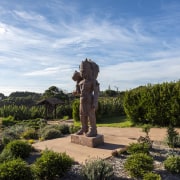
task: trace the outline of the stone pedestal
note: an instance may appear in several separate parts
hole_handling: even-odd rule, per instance
[[[94,147],[98,147],[96,146],[104,144],[104,137],[103,135],[99,135],[99,134],[95,137],[87,137],[84,135],[80,135],[72,134],[71,137],[71,142],[77,144],[84,145],[82,146]]]

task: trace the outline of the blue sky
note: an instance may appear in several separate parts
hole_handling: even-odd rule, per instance
[[[113,91],[117,89],[121,91],[131,89],[141,85],[160,83],[167,81],[176,81],[180,79],[180,10],[180,0],[84,0],[38,0],[34,1],[26,0],[0,0],[0,92],[8,95],[12,92],[18,91],[43,92],[51,86],[55,86],[68,92],[72,92],[75,87],[75,83],[71,78],[74,70],[78,70],[80,64],[85,58],[89,58],[96,62],[100,68],[100,72],[98,78],[101,90],[106,90],[110,86]]]

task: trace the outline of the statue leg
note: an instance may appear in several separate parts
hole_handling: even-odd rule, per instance
[[[83,135],[81,134],[86,133],[88,132],[88,117],[86,112],[86,108],[85,108],[83,103],[80,103],[80,109],[79,113],[80,111],[80,116],[81,126],[82,126],[80,130],[75,134],[79,135]]]
[[[81,134],[86,133],[88,132],[88,120],[87,116],[85,116],[81,115],[80,117],[81,121],[81,125],[82,125],[81,129],[75,134],[79,135],[83,135]]]
[[[89,114],[90,129],[88,133],[85,135],[88,137],[95,137],[97,134],[96,120],[95,111],[96,110],[92,109]]]

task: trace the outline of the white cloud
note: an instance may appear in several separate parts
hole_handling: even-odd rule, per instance
[[[58,72],[59,68],[54,67],[52,68],[48,68],[41,70],[31,72],[25,73],[25,75],[30,76],[44,76],[45,74],[45,76],[54,74]]]
[[[44,17],[33,12],[29,13],[28,13],[24,11],[16,11],[15,9],[14,13],[21,18],[27,20],[28,22],[28,20],[43,21],[44,19]]]
[[[119,87],[123,90],[127,88],[153,82],[158,82],[162,80],[176,80],[180,73],[179,71],[180,67],[179,61],[180,55],[179,50],[180,38],[171,32],[173,28],[165,25],[171,25],[178,20],[178,15],[176,12],[174,20],[173,17],[159,15],[149,21],[143,18],[136,18],[132,17],[128,20],[124,17],[115,21],[89,13],[82,16],[79,11],[77,4],[74,6],[54,0],[48,1],[43,4],[47,11],[46,13],[35,11],[39,7],[33,8],[36,4],[31,4],[31,7],[20,5],[11,9],[1,8],[4,12],[0,12],[0,66],[0,71],[4,76],[1,80],[0,87],[7,87],[2,86],[9,74],[14,74],[14,80],[8,80],[8,83],[20,78],[20,83],[24,84],[24,86],[19,85],[10,87],[8,86],[11,90],[23,88],[38,89],[47,87],[53,85],[63,86],[63,89],[71,90],[74,86],[74,82],[70,79],[74,70],[77,69],[80,62],[86,58],[90,58],[95,61],[100,65],[100,70],[99,79],[102,89],[106,89],[110,83],[110,85]],[[167,37],[166,30],[170,31],[171,35]],[[27,85],[27,79],[31,86]],[[179,28],[178,23],[175,29]]]
[[[121,90],[127,90],[125,89],[129,87],[129,88],[136,87],[141,85],[145,85],[149,83],[159,83],[165,81],[179,80],[180,68],[180,63],[179,58],[170,59],[172,60],[166,59],[151,61],[129,62],[117,64],[112,66],[105,67],[101,69],[100,68],[99,80],[102,85],[103,89],[108,87],[107,82],[112,85],[117,86],[119,86]]]
[[[0,34],[3,35],[6,31],[6,30],[3,26],[2,28],[0,24]]]
[[[50,67],[40,70],[38,70],[30,72],[27,72],[23,75],[28,76],[37,76],[35,77],[40,76],[48,76],[60,74],[64,75],[62,74],[64,73],[72,70],[70,66],[68,65],[60,65],[62,66],[54,67]]]

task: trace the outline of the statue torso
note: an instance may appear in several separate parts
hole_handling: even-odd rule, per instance
[[[80,96],[83,97],[91,95],[93,90],[93,82],[91,80],[87,80],[85,79],[81,81],[80,81],[79,85],[80,89]]]

